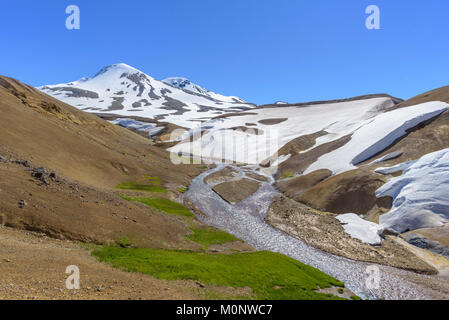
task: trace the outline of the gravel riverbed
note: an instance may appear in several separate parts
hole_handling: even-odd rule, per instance
[[[320,251],[306,244],[302,241],[286,234],[266,224],[264,220],[269,207],[274,198],[279,194],[272,185],[273,180],[269,176],[269,181],[262,183],[260,189],[250,197],[236,204],[232,205],[225,201],[212,190],[214,184],[208,185],[202,180],[207,176],[224,168],[224,165],[218,165],[216,168],[206,171],[194,179],[188,191],[181,197],[182,201],[187,200],[194,204],[196,208],[205,214],[200,219],[211,225],[231,233],[259,250],[268,250],[284,254],[316,268],[344,282],[348,288],[364,299],[449,299],[449,285],[446,278],[439,276],[427,276],[391,267],[361,262],[348,259]],[[380,280],[378,288],[368,288],[369,281],[367,269],[370,265],[379,268]],[[248,172],[255,172],[248,168],[232,167],[239,172],[235,179],[245,177]]]

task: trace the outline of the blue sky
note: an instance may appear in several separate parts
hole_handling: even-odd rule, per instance
[[[248,101],[263,104],[279,100],[295,102],[349,97],[369,93],[388,93],[405,99],[431,89],[449,84],[449,28],[447,24],[449,0],[341,0],[189,0],[132,0],[122,1],[82,0],[62,1],[48,0],[30,1],[16,0],[3,3],[0,12],[0,31],[2,42],[0,53],[0,74],[11,76],[31,85],[51,84],[71,81],[86,76],[92,76],[103,66],[123,61],[158,79],[173,76],[183,76],[211,90],[228,95],[237,95]],[[81,29],[69,31],[65,27],[65,8],[72,3],[78,5],[81,11]],[[365,8],[371,4],[378,5],[381,13],[381,30],[368,30],[365,26]]]

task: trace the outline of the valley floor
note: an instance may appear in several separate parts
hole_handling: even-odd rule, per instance
[[[0,299],[27,299],[107,299],[132,300],[149,299],[178,300],[205,299],[215,295],[223,297],[230,297],[242,294],[241,290],[231,288],[206,285],[201,284],[195,281],[179,280],[160,280],[144,274],[123,271],[98,261],[85,249],[75,242],[50,238],[42,234],[8,228],[0,226],[0,267],[2,276],[0,278]],[[66,280],[69,275],[64,272],[69,265],[77,265],[80,270],[80,290],[66,290]]]
[[[74,242],[53,239],[46,236],[29,232],[0,227],[0,266],[2,273],[0,280],[0,299],[201,299],[197,286],[193,281],[166,281],[135,273],[128,273],[99,262],[84,249]],[[79,266],[81,277],[81,290],[67,290],[65,282],[69,275],[65,274],[65,269],[71,265]]]
[[[236,186],[228,189],[242,196],[246,185],[244,177],[252,172],[249,168],[232,166],[217,166],[217,168],[204,172],[193,180],[188,191],[183,196],[183,202],[209,224],[227,231],[248,243],[257,249],[279,252],[320,270],[344,282],[347,288],[364,298],[396,300],[409,299],[449,299],[449,284],[445,271],[444,262],[433,255],[430,256],[418,251],[404,241],[391,237],[379,248],[366,245],[348,236],[339,222],[329,213],[321,213],[284,197],[277,198],[279,194],[268,181],[263,183],[259,190],[237,204],[225,199],[224,194],[215,188],[215,184],[221,185],[223,180],[232,181]],[[378,266],[381,276],[380,287],[376,289],[367,288],[367,266]]]
[[[0,118],[1,133],[0,138],[0,299],[133,299],[323,299],[356,298],[354,293],[364,298],[383,299],[436,299],[449,298],[446,262],[404,243],[385,240],[381,248],[371,247],[349,237],[335,217],[336,213],[367,211],[377,203],[374,191],[387,179],[359,168],[330,178],[331,170],[321,170],[316,174],[295,177],[295,172],[289,170],[300,164],[293,155],[273,177],[251,168],[236,165],[225,169],[220,166],[174,165],[168,152],[144,137],[68,106],[12,79],[0,77],[0,111],[9,117]],[[378,266],[382,275],[380,287],[375,293],[366,287],[366,268],[372,264]],[[66,267],[74,265],[80,269],[81,290],[66,289]],[[306,146],[309,138],[295,141],[293,149]],[[330,153],[329,146],[323,145],[320,152]],[[301,191],[294,187],[305,183],[308,187]],[[306,162],[316,159],[313,149]],[[382,205],[374,215],[384,214]],[[277,187],[286,197],[279,198]]]

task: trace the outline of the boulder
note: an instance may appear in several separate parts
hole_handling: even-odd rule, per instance
[[[48,186],[50,184],[47,179],[51,177],[46,168],[42,167],[41,167],[39,168],[32,169],[31,174],[31,176]],[[55,172],[53,176],[56,177],[56,176]],[[52,173],[53,175],[53,172]]]
[[[22,160],[12,160],[12,163],[18,164],[23,166],[29,168],[30,166],[29,162],[25,160],[24,161]]]
[[[18,204],[19,208],[22,209],[27,206],[27,202],[24,200],[20,200]]]
[[[260,187],[260,183],[256,181],[244,178],[239,180],[234,181],[226,182],[216,185],[213,189],[220,197],[226,201],[231,204],[235,204],[240,202],[254,194]]]

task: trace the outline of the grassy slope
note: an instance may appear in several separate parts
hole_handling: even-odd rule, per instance
[[[109,263],[113,266],[127,271],[144,273],[161,279],[174,280],[186,279],[197,280],[207,284],[236,287],[249,287],[253,289],[254,299],[338,299],[338,297],[315,292],[318,287],[344,286],[340,282],[320,271],[281,254],[265,251],[244,253],[222,254],[209,254],[198,252],[164,250],[140,248],[128,249],[118,247],[102,246],[94,249],[92,253],[99,260]]]
[[[158,177],[151,177],[147,175],[144,175],[145,179],[145,183],[127,182],[120,183],[120,184],[116,186],[117,189],[126,190],[143,191],[147,192],[162,193],[166,193],[167,191],[164,187],[160,186],[162,180]]]
[[[239,241],[239,239],[232,235],[224,231],[215,229],[210,227],[201,227],[191,226],[191,230],[194,232],[190,235],[187,235],[185,238],[201,245],[205,248],[213,244],[224,244],[230,242]]]
[[[194,217],[193,213],[190,212],[185,206],[181,204],[167,199],[161,198],[134,197],[121,196],[122,198],[129,201],[138,202],[149,206],[169,214],[184,216],[190,217]]]
[[[166,189],[160,186],[154,185],[141,184],[137,184],[133,182],[124,182],[115,187],[118,189],[127,190],[129,190],[142,191],[160,193],[167,193]]]

